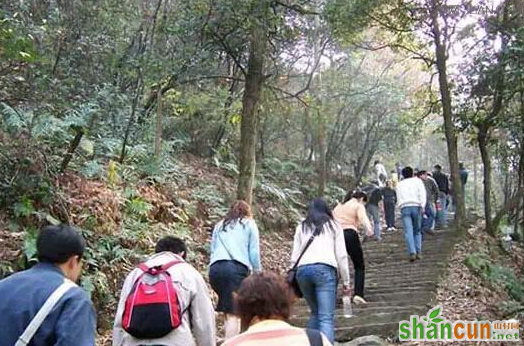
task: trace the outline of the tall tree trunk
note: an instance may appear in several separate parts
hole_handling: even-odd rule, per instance
[[[264,67],[267,44],[267,29],[265,25],[261,23],[254,23],[251,29],[250,46],[245,86],[242,103],[243,104],[241,126],[240,156],[239,169],[239,178],[237,192],[237,198],[244,200],[250,204],[252,200],[252,193],[254,182],[256,163],[257,118],[257,108],[261,93],[264,81]],[[259,1],[265,3],[266,1],[261,0]]]
[[[475,210],[477,209],[478,201],[478,167],[477,169],[478,163],[478,159],[477,155],[474,154],[474,159],[473,163],[474,167],[473,174],[474,186],[474,199],[473,197],[474,202],[474,206]]]
[[[465,211],[464,202],[462,196],[462,190],[458,167],[459,162],[458,157],[456,129],[453,123],[452,104],[451,92],[447,76],[447,45],[446,38],[442,35],[439,22],[440,16],[440,4],[438,0],[432,0],[431,14],[433,38],[435,46],[437,70],[438,74],[444,122],[444,128],[446,137],[448,152],[452,183],[454,197],[457,204],[455,217],[459,227],[463,225],[465,218]]]
[[[119,162],[123,164],[126,154],[126,150],[127,144],[131,130],[134,125],[135,121],[136,108],[137,108],[140,96],[142,94],[143,88],[142,78],[140,69],[139,68],[136,82],[136,86],[135,95],[132,104],[131,112],[130,117],[128,121],[124,135]]]
[[[161,155],[162,139],[163,126],[162,107],[162,88],[159,86],[157,94],[157,113],[156,126],[155,141],[155,145],[154,154],[155,160],[157,163]]]
[[[483,171],[484,179],[483,184],[484,206],[484,214],[486,225],[486,229],[489,234],[493,235],[496,233],[493,227],[492,222],[491,190],[491,161],[488,144],[488,128],[485,124],[479,127],[477,137],[483,165]]]
[[[68,150],[62,161],[60,168],[60,172],[62,173],[66,170],[69,163],[72,158],[75,151],[79,145],[84,134],[85,133],[83,128],[82,127],[78,127],[77,129],[76,127],[76,134],[72,141],[71,142]]]
[[[317,151],[318,155],[317,159],[318,181],[318,196],[320,197],[324,196],[327,179],[327,173],[326,146],[326,124],[325,115],[321,114],[321,110],[317,110],[318,114],[317,115]]]
[[[517,203],[516,214],[515,227],[514,232],[517,233],[519,225],[521,212],[523,221],[524,219],[524,193],[520,193],[524,187],[524,92],[521,92],[520,98],[521,118],[520,148],[519,162],[518,179],[517,196],[521,195]],[[522,224],[523,230],[524,233],[524,224]]]

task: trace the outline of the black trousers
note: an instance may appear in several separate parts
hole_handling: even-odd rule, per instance
[[[395,203],[386,202],[384,205],[385,212],[386,224],[388,228],[393,227],[395,227]]]
[[[363,253],[360,240],[356,231],[352,229],[344,229],[344,236],[346,249],[353,263],[355,271],[354,286],[354,294],[364,298],[365,267],[364,262]]]

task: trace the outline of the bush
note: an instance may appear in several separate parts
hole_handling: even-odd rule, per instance
[[[465,265],[476,274],[493,286],[498,287],[504,287],[509,296],[513,299],[524,304],[524,283],[518,279],[510,268],[494,264],[492,259],[488,258],[485,254],[476,253],[465,257]]]

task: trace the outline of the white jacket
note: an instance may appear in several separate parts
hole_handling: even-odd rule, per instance
[[[350,285],[350,276],[348,264],[348,255],[345,247],[344,234],[338,222],[332,221],[330,226],[326,223],[324,226],[323,233],[317,235],[302,257],[298,266],[319,263],[331,266],[337,269],[341,277],[343,285]],[[301,221],[296,228],[293,245],[293,249],[291,259],[291,265],[294,265],[299,256],[312,234],[312,230],[308,228],[304,233]]]
[[[416,177],[412,177],[400,181],[396,189],[397,199],[397,204],[400,208],[413,206],[425,208],[426,202],[427,201],[426,194],[426,190],[423,182],[420,178]]]

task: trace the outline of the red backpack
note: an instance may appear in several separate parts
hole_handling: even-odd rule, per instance
[[[139,276],[126,300],[122,323],[123,329],[132,336],[139,339],[154,339],[163,337],[181,325],[182,315],[177,293],[170,275],[167,270],[172,266],[184,262],[176,260],[161,266],[148,267],[144,262],[137,267],[144,272]]]

